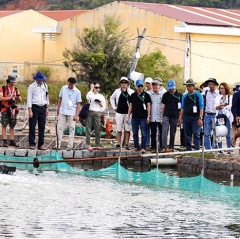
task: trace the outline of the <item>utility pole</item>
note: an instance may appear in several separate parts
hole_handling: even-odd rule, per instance
[[[146,28],[144,28],[144,29],[141,35],[140,36],[139,29],[138,27],[137,29],[138,35],[138,39],[136,47],[136,52],[134,56],[133,55],[133,60],[130,70],[128,77],[130,77],[131,72],[135,71],[137,64],[138,60],[140,57],[140,48],[141,42],[144,37],[146,32]]]

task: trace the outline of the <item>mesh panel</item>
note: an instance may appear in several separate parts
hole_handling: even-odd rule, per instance
[[[185,178],[181,178],[177,176],[170,176],[166,174],[162,173],[156,169],[149,172],[132,172],[124,168],[118,163],[116,163],[110,167],[103,169],[95,171],[91,171],[75,170],[65,162],[53,163],[49,163],[49,161],[54,160],[63,160],[63,158],[59,155],[57,151],[52,151],[51,154],[40,156],[37,157],[39,162],[47,162],[40,164],[39,168],[34,169],[32,164],[34,157],[20,157],[12,156],[0,155],[0,160],[8,161],[12,163],[3,163],[8,166],[12,166],[18,169],[33,171],[34,170],[41,172],[47,170],[59,172],[63,172],[72,174],[76,174],[93,177],[110,178],[115,179],[121,181],[134,183],[144,185],[148,185],[165,188],[168,188],[176,190],[184,190],[193,192],[201,194],[209,195],[215,197],[237,201],[240,201],[240,187],[233,186],[235,187],[217,184],[205,178],[201,175],[195,177]]]

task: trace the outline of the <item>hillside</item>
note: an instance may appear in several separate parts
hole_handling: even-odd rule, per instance
[[[26,10],[30,9],[39,10],[44,10],[48,9],[48,5],[47,0],[21,0],[17,1],[0,1],[0,3],[2,2],[5,4],[0,4],[0,10]]]
[[[0,10],[25,10],[29,9],[40,10],[70,10],[79,9],[77,10],[86,9],[93,9],[109,3],[115,0],[93,0],[95,1],[89,0],[32,0],[0,0]],[[224,8],[222,9],[229,8],[233,9],[240,8],[240,1],[232,0],[215,0],[213,1],[201,0],[147,0],[140,0],[143,2],[150,2],[166,4],[184,5],[191,6],[201,7]],[[138,0],[133,0],[136,1]]]

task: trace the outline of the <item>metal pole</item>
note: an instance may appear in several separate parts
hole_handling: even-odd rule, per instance
[[[145,27],[141,35],[139,34],[139,30],[137,27],[138,35],[138,39],[136,47],[136,53],[138,52],[140,52],[140,48],[141,42],[144,37],[146,32],[146,28]],[[138,59],[136,56],[136,54],[135,54],[133,58],[132,67],[131,65],[130,71],[128,77],[129,77],[132,71],[135,71],[137,65]]]
[[[156,126],[156,157],[157,171],[159,169],[158,164],[158,160],[159,156],[158,151],[158,132],[159,134],[158,129],[159,131],[161,130],[157,127],[157,123]],[[156,124],[156,119],[155,122]]]

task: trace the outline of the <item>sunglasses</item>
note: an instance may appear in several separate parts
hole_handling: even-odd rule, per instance
[[[143,85],[139,85],[137,86],[138,88],[143,87]]]
[[[93,87],[96,89],[100,89],[100,87]]]
[[[127,82],[122,81],[121,84],[127,84]]]

